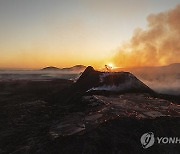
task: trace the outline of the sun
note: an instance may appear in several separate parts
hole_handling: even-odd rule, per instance
[[[112,69],[116,67],[115,66],[113,63],[108,63],[107,66]]]
[[[112,69],[115,69],[115,65],[112,63],[107,63],[105,66],[106,71],[110,72],[115,70]]]

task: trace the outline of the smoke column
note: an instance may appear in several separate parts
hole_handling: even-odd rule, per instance
[[[135,30],[133,35],[129,42],[125,43],[115,55],[114,60],[116,64],[123,67],[144,66],[167,65],[167,64],[180,62],[180,5],[177,5],[175,8],[170,10],[166,12],[162,12],[157,14],[150,14],[147,18],[148,24],[146,30],[139,28]]]

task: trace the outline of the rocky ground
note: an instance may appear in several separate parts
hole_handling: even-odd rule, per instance
[[[155,95],[150,93],[134,92],[114,93],[94,92],[96,93],[87,92],[86,85],[82,84],[79,82],[77,87],[72,81],[67,80],[55,79],[56,80],[40,81],[30,81],[24,80],[22,81],[0,82],[0,153],[4,154],[9,153],[17,154],[22,153],[50,153],[68,153],[66,154],[77,153],[90,154],[101,153],[106,154],[115,153],[173,153],[178,154],[180,151],[180,146],[176,144],[174,145],[159,145],[155,143],[150,149],[143,149],[140,142],[142,134],[153,131],[156,136],[180,136],[180,107],[178,103],[178,98],[174,101],[168,98],[168,100],[159,95]]]

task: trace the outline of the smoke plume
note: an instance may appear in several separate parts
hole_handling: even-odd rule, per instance
[[[125,43],[120,49],[117,54],[116,54],[114,59],[116,64],[123,67],[140,66],[146,66],[165,65],[167,64],[180,62],[180,55],[179,57],[180,51],[180,5],[177,5],[175,8],[170,10],[166,12],[162,12],[157,14],[152,14],[147,17],[148,24],[146,30],[140,29],[141,28],[136,29],[132,37],[129,42]]]

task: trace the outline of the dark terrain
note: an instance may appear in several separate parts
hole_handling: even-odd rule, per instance
[[[148,132],[153,132],[158,136],[175,136],[180,137],[180,97],[176,96],[157,94],[134,76],[128,72],[112,73],[104,73],[96,71],[91,67],[88,67],[75,84],[72,80],[60,79],[36,80],[9,80],[0,82],[0,153],[4,154],[9,153],[17,154],[22,153],[48,153],[87,154],[99,154],[140,153],[180,153],[180,146],[176,144],[172,145],[159,145],[155,143],[150,149],[143,149],[140,142],[141,135]]]
[[[49,66],[42,69],[40,70],[47,71],[64,71],[79,72],[83,72],[86,68],[86,66],[82,65],[76,65],[71,67],[65,68],[58,68],[53,66]]]

